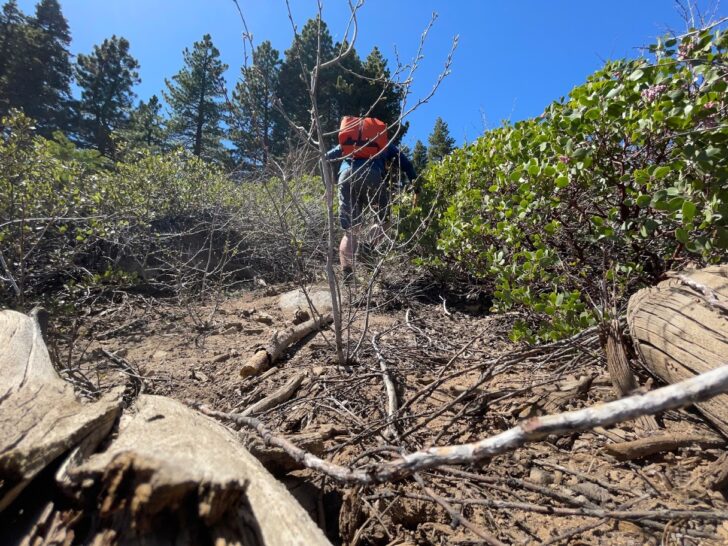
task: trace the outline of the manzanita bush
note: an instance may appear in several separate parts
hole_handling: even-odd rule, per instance
[[[425,194],[441,197],[431,204],[439,209],[432,262],[444,267],[455,268],[492,286],[496,310],[520,309],[526,318],[514,329],[515,338],[557,339],[596,322],[641,285],[653,283],[667,271],[685,266],[724,261],[728,251],[728,127],[726,123],[728,76],[728,33],[714,29],[694,31],[680,38],[669,37],[652,46],[650,58],[610,62],[562,100],[552,103],[539,118],[502,126],[454,153],[429,171]]]

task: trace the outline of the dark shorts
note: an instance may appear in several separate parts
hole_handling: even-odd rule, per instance
[[[380,170],[365,167],[357,170],[347,170],[340,173],[338,185],[340,223],[343,229],[347,230],[362,223],[365,215],[375,214],[378,222],[385,222],[389,200],[389,193]]]

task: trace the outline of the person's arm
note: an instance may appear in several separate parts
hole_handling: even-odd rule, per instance
[[[400,169],[404,171],[409,181],[414,187],[414,191],[417,193],[418,189],[414,183],[417,176],[416,172],[412,164],[409,160],[406,155],[402,153],[399,149],[396,149],[397,158],[398,160]]]
[[[342,150],[340,145],[337,145],[326,153],[325,157],[326,161],[334,161],[340,159],[342,156]]]

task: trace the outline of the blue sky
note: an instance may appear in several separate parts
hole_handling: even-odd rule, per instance
[[[412,145],[417,137],[425,141],[437,116],[444,118],[458,143],[473,140],[487,128],[497,127],[504,119],[516,120],[539,115],[548,103],[566,94],[608,59],[639,56],[638,48],[670,30],[683,31],[686,25],[671,0],[367,0],[360,16],[360,34],[356,49],[363,58],[377,44],[393,65],[396,51],[407,62],[414,56],[418,41],[433,12],[439,15],[424,49],[425,56],[414,84],[412,101],[428,92],[441,69],[454,35],[461,37],[451,72],[434,98],[410,116],[411,130],[404,141]],[[209,32],[228,66],[227,83],[233,86],[243,60],[242,27],[232,0],[59,0],[73,32],[72,53],[89,52],[94,45],[115,33],[130,40],[132,54],[140,61],[142,83],[135,90],[143,100],[163,89],[165,77],[171,77],[182,65],[182,50]],[[268,38],[281,53],[291,44],[292,33],[283,0],[239,0],[256,43]],[[346,0],[325,0],[324,16],[335,39],[343,37],[347,13]],[[316,11],[316,0],[291,0],[299,27]],[[19,0],[19,6],[27,13],[33,13],[34,0]],[[700,6],[710,12],[713,2],[706,0]]]

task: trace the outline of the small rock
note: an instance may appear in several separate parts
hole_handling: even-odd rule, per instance
[[[223,353],[221,354],[216,356],[209,361],[212,363],[220,363],[225,361],[231,358],[232,355],[229,353]]]
[[[202,372],[198,371],[195,371],[194,368],[191,372],[190,376],[193,380],[197,380],[203,382],[208,382],[209,380],[208,376]]]
[[[266,313],[258,313],[253,317],[253,321],[268,325],[272,325],[274,322],[274,320],[272,316]]]
[[[535,483],[543,485],[553,483],[554,479],[553,475],[545,471],[540,468],[533,466],[530,471],[529,479]]]
[[[160,350],[158,350],[153,353],[152,358],[154,360],[165,360],[167,357],[169,353],[166,351]]]

